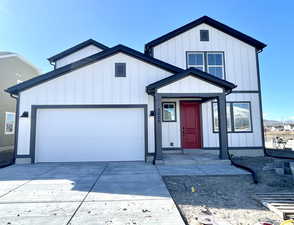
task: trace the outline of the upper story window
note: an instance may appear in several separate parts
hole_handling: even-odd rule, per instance
[[[224,53],[222,52],[187,52],[187,66],[188,68],[193,67],[201,70],[206,72],[219,78],[224,79],[224,69],[225,71],[224,64]]]
[[[115,63],[115,77],[126,77],[126,63]]]
[[[200,30],[200,41],[209,41],[209,31],[207,30]]]

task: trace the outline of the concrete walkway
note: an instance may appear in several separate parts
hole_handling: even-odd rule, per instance
[[[137,224],[185,225],[181,217],[155,166],[143,163],[129,163],[85,163],[18,165],[11,166],[6,168],[0,169],[0,224],[34,225],[47,224],[95,225],[130,224]]]
[[[209,176],[220,175],[218,176],[225,175],[251,175],[250,173],[244,170],[237,168],[236,167],[229,164],[223,163],[224,164],[220,163],[215,165],[213,164],[206,164],[199,165],[195,164],[183,165],[158,165],[157,167],[159,172],[161,176],[176,176],[187,175],[194,176],[192,175],[199,176]]]

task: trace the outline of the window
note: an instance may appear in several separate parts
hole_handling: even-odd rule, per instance
[[[162,103],[162,118],[163,122],[176,122],[176,103],[174,102],[164,102],[166,103]]]
[[[192,67],[198,69],[199,69],[208,73],[222,79],[224,78],[224,53],[222,52],[188,52],[187,55],[187,66],[188,68]]]
[[[199,69],[203,71],[205,71],[204,56],[204,54],[202,53],[194,53],[192,54],[188,54],[188,63],[189,67],[193,67]]]
[[[251,117],[251,106],[249,102],[227,102],[226,106],[227,120],[227,131],[230,132],[252,132]],[[218,104],[215,102],[212,103],[213,125],[213,132],[218,132],[219,130],[218,117]]]
[[[218,104],[215,102],[212,103],[213,113],[213,132],[218,132],[219,130],[218,113]],[[227,103],[226,105],[227,109],[226,107],[227,121],[227,131],[230,132],[232,131],[231,122],[230,104],[231,103]]]
[[[250,104],[248,103],[232,103],[233,109],[234,124],[234,128],[235,132],[246,132],[251,131],[251,121]]]
[[[223,54],[224,53],[207,53],[207,71],[208,73],[213,75],[219,78],[223,78],[224,72]]]
[[[115,77],[126,77],[126,63],[115,63]]]
[[[200,30],[200,41],[209,41],[209,31],[207,30]]]
[[[4,133],[7,135],[10,134],[14,134],[15,124],[15,113],[13,112],[6,112],[5,115],[5,129]]]

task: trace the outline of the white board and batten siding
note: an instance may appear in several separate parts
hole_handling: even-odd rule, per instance
[[[228,133],[228,147],[241,147],[258,146],[262,146],[260,115],[259,101],[259,97],[257,93],[253,93],[241,94],[233,93],[227,96],[227,101],[251,101],[252,125],[252,133]],[[176,114],[177,120],[174,122],[162,122],[162,144],[164,148],[181,148],[181,135],[180,114],[181,116],[180,107],[180,101],[189,100],[200,100],[198,99],[187,99],[183,98],[181,99],[175,98],[171,99],[167,98],[162,100],[162,102],[176,102]],[[219,148],[219,133],[213,133],[212,108],[212,102],[201,103],[201,109],[202,139],[204,148]]]
[[[187,69],[187,52],[200,51],[215,51],[224,52],[225,77],[227,81],[232,82],[238,86],[233,91],[258,91],[258,78],[256,56],[256,49],[249,45],[206,24],[201,24],[193,28],[154,47],[153,50],[153,56],[156,58],[184,69]],[[247,101],[251,102],[252,119],[253,133],[228,133],[230,147],[262,146],[261,120],[260,116],[259,93],[232,93],[227,96],[227,101]],[[211,102],[207,102],[202,105],[203,147],[219,147],[219,142],[218,134],[212,132],[212,115]],[[169,143],[173,142],[175,147],[180,147],[180,132],[177,130],[181,125],[174,123],[163,123],[163,143],[164,147],[171,147]],[[200,42],[200,30],[209,30],[209,42]],[[191,87],[196,88],[191,83],[189,87],[181,86],[179,83],[170,85],[169,87],[178,87],[179,94],[187,91]],[[164,92],[172,91],[171,88],[163,87]],[[197,92],[195,88],[193,92]],[[180,106],[177,103],[177,108]]]
[[[147,85],[171,75],[171,73],[164,70],[131,57],[122,53],[119,53],[102,60],[73,71],[69,73],[49,81],[33,87],[20,93],[20,106],[19,110],[20,114],[27,110],[31,116],[31,105],[66,105],[75,104],[79,105],[90,104],[148,104],[147,112],[148,116],[148,152],[154,152],[154,117],[149,116],[149,112],[153,109],[153,96],[148,96],[145,91]],[[18,146],[17,155],[25,155],[30,153],[30,118],[20,118],[19,123]],[[114,77],[114,62],[126,62],[126,77]],[[112,119],[107,117],[105,120]]]
[[[228,143],[229,147],[243,147],[258,146],[262,146],[261,120],[260,116],[259,95],[258,93],[233,93],[228,95],[226,101],[249,101],[251,104],[252,132],[248,133],[228,133]],[[212,105],[211,101],[206,103],[202,104],[202,115],[203,137],[203,143],[204,147],[209,147],[211,148],[219,146],[219,138],[218,133],[213,133],[212,110]]]
[[[214,85],[204,81],[198,78],[196,78],[192,76],[188,76],[184,78],[165,86],[158,89],[157,92],[160,93],[196,93],[194,92],[201,93],[222,93],[223,89]]]
[[[89,45],[75,52],[57,60],[56,60],[55,64],[56,68],[58,68],[69,64],[75,62],[79,60],[95,54],[100,52],[103,50],[98,47],[94,45]]]
[[[220,51],[224,52],[225,70],[226,80],[227,80],[237,85],[236,90],[258,90],[258,80],[256,62],[256,52],[255,48],[249,45],[206,24],[201,24],[177,36],[158,45],[153,48],[153,56],[156,58],[184,69],[187,67],[186,60],[186,52],[193,51]],[[209,30],[209,42],[200,41],[200,30],[204,30]]]

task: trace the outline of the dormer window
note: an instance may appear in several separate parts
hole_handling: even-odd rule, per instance
[[[219,78],[224,79],[225,70],[224,63],[224,53],[222,52],[187,52],[187,68],[188,68],[192,67],[206,72]]]
[[[200,41],[209,41],[209,31],[207,30],[200,30]]]
[[[115,63],[115,77],[126,77],[126,63]]]

